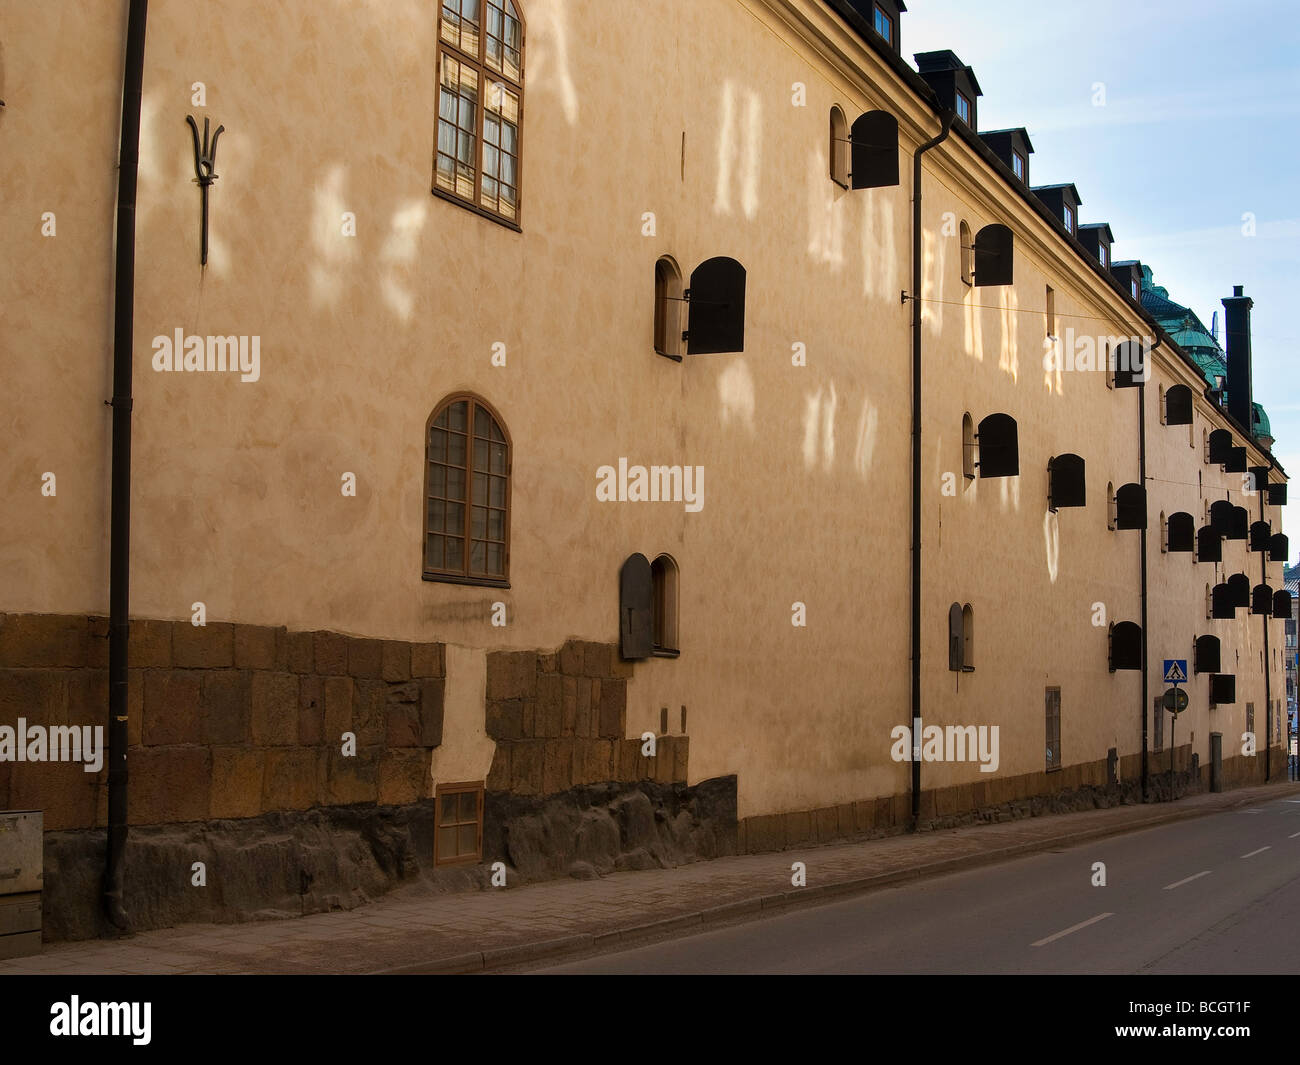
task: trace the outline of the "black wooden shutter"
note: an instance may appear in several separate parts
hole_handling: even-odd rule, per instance
[[[620,572],[620,632],[622,657],[627,660],[645,659],[651,656],[653,651],[652,602],[652,578],[650,564],[644,555],[637,552],[626,559]]]
[[[744,348],[746,270],[740,263],[728,257],[714,257],[703,262],[691,273],[688,298],[687,355],[742,352]]]
[[[851,163],[850,184],[854,190],[899,185],[898,125],[895,116],[883,111],[868,111],[857,118],[851,128]]]

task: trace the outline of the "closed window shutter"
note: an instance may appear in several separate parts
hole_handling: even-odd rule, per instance
[[[635,553],[626,559],[620,572],[620,637],[622,657],[626,660],[645,659],[653,654],[652,576],[650,563],[643,554]]]

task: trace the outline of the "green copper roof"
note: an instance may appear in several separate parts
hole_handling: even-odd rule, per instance
[[[1226,388],[1227,368],[1226,357],[1222,348],[1193,310],[1170,300],[1166,287],[1155,285],[1151,268],[1144,264],[1142,268],[1141,304],[1170,336],[1175,343],[1195,362],[1208,384],[1213,387],[1217,377],[1224,380],[1224,402],[1226,406]],[[1253,430],[1254,435],[1272,437],[1270,421],[1261,404],[1253,403]]]
[[[1262,406],[1258,403],[1253,403],[1253,416],[1255,424],[1252,427],[1256,435],[1272,437],[1271,426],[1267,415]]]

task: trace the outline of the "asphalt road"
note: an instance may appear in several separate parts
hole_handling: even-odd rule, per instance
[[[841,973],[1050,973],[1251,974],[1300,972],[1300,799],[1285,799],[879,891],[848,900],[615,953],[529,971],[552,973]],[[1105,864],[1106,886],[1092,886],[1096,862]],[[815,852],[807,857],[809,885],[816,884]]]

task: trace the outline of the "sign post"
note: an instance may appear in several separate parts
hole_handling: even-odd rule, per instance
[[[1163,707],[1172,713],[1170,733],[1170,801],[1174,799],[1175,773],[1175,753],[1176,749],[1175,734],[1177,715],[1187,708],[1189,699],[1186,692],[1180,689],[1178,685],[1187,681],[1187,659],[1166,659],[1163,663],[1163,680],[1172,686],[1165,690],[1163,698]]]

